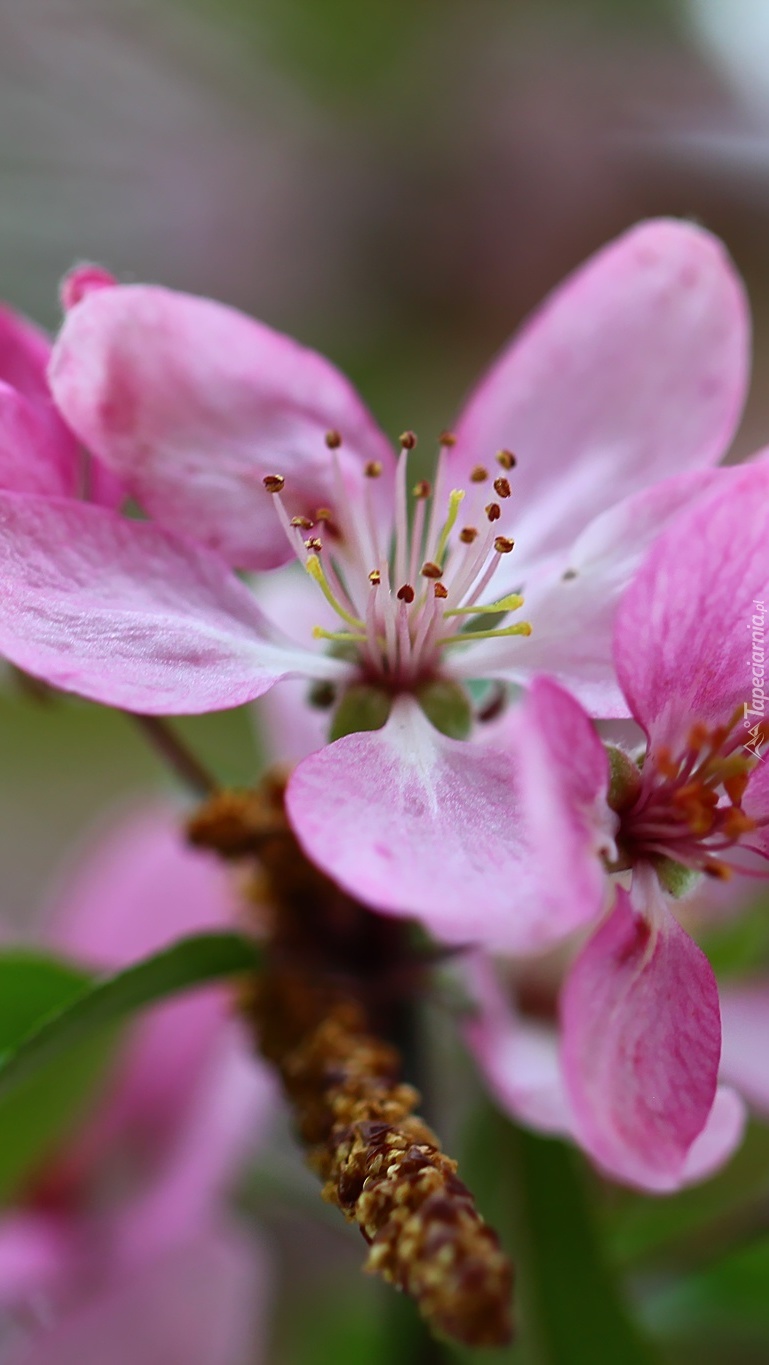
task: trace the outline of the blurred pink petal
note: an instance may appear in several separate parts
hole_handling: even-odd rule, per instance
[[[727,986],[721,990],[721,1009],[723,1042],[721,1067],[724,1077],[744,1095],[751,1107],[764,1117],[769,1119],[769,1068],[766,1061],[769,1056],[769,981],[750,981]]]

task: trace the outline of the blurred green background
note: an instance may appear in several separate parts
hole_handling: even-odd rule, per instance
[[[57,323],[57,281],[74,260],[97,259],[125,280],[146,279],[228,300],[323,351],[350,373],[389,432],[415,428],[427,446],[452,417],[479,370],[537,300],[586,254],[639,217],[666,212],[698,218],[724,238],[749,283],[755,311],[756,351],[754,389],[735,452],[744,456],[769,433],[769,4],[762,0],[246,0],[0,0],[0,296],[53,329]],[[703,1189],[665,1202],[594,1188],[591,1207],[605,1227],[609,1258],[631,1273],[630,1288],[671,1362],[768,1361],[769,1349],[769,1140],[758,1127],[733,1167]],[[92,826],[163,778],[126,719],[76,701],[31,701],[11,683],[1,695],[0,842],[4,919],[34,934],[51,878]],[[313,1183],[279,1142],[246,1195],[279,1247],[283,1295],[270,1365],[370,1362],[375,1337],[383,1360],[408,1358],[385,1333],[385,1300],[357,1271],[361,1246],[319,1206]],[[220,777],[246,783],[256,764],[249,716],[238,714],[189,722],[185,731]],[[513,1361],[607,1363],[586,1326]],[[518,1162],[552,1159],[549,1144],[514,1152],[516,1139],[497,1130],[498,1143]],[[504,1172],[486,1207],[500,1202]]]

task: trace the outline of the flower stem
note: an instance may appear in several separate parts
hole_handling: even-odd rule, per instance
[[[169,769],[196,798],[208,798],[218,790],[218,785],[213,777],[165,720],[159,717],[128,712],[158,756]]]

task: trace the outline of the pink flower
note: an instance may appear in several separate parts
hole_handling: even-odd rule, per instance
[[[249,1348],[266,1293],[267,1267],[262,1245],[226,1209],[226,1192],[269,1113],[273,1089],[240,1043],[222,991],[211,989],[155,1010],[131,1028],[128,1044],[105,1094],[83,1128],[60,1149],[0,1221],[0,1305],[18,1324],[9,1360],[14,1365],[108,1360],[124,1365],[163,1365],[178,1358],[200,1365],[239,1365]],[[45,941],[60,952],[98,968],[116,968],[187,933],[232,920],[226,875],[212,859],[184,848],[165,812],[155,812],[118,829],[57,896]]]
[[[473,678],[522,681],[546,667],[602,716],[624,708],[611,665],[610,626],[617,594],[668,517],[707,482],[735,427],[744,391],[747,343],[744,294],[718,242],[695,226],[665,220],[642,225],[608,247],[568,280],[502,355],[474,393],[444,447],[432,502],[418,485],[411,520],[408,472],[345,379],[324,359],[218,304],[147,286],[114,287],[77,275],[66,291],[74,299],[49,371],[56,402],[86,447],[121,480],[154,520],[142,524],[94,506],[9,495],[0,497],[2,576],[0,649],[22,667],[52,683],[117,706],[157,713],[206,711],[254,699],[282,678],[311,678],[332,686],[353,711],[338,728],[352,730],[388,721],[380,730],[349,734],[300,767],[289,794],[293,820],[309,851],[329,847],[333,873],[353,884],[365,859],[375,904],[407,914],[417,894],[432,893],[430,914],[441,932],[462,934],[467,898],[485,896],[492,869],[491,913],[506,913],[511,850],[505,822],[488,821],[483,793],[509,794],[509,769],[486,744],[460,740],[472,718],[463,683]],[[296,640],[291,619],[273,623],[223,561],[243,569],[275,568],[297,555],[307,568],[321,639]],[[523,586],[531,624],[493,620],[518,609]]]
[[[560,997],[561,1037],[559,1057],[552,1045],[548,1065],[562,1104],[559,1120],[607,1171],[647,1188],[670,1189],[722,1160],[740,1137],[741,1105],[731,1090],[717,1091],[721,1038],[718,990],[710,964],[673,914],[677,898],[690,890],[701,872],[721,878],[769,859],[769,767],[764,750],[769,732],[764,685],[764,620],[769,594],[769,460],[726,472],[722,485],[682,512],[658,540],[619,605],[615,629],[615,662],[631,711],[646,737],[641,760],[614,749],[611,768],[604,747],[579,704],[548,679],[537,680],[509,730],[508,761],[518,764],[520,789],[532,790],[540,778],[542,750],[561,757],[552,767],[549,826],[541,811],[511,810],[528,879],[511,883],[510,919],[535,913],[539,882],[548,883],[552,927],[572,928],[581,902],[583,924],[600,921],[571,964]],[[578,845],[572,878],[556,852],[567,839]],[[740,1078],[732,1050],[727,1074]],[[592,862],[598,879],[587,877],[585,861]]]

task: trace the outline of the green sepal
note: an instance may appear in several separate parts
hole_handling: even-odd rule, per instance
[[[389,716],[392,703],[392,696],[383,690],[370,684],[352,684],[344,693],[332,717],[328,740],[332,742],[348,734],[379,729],[383,727]]]
[[[606,744],[605,749],[609,763],[610,777],[607,801],[610,808],[616,812],[626,810],[637,798],[641,783],[640,769],[634,759],[622,749],[614,745]]]
[[[471,700],[468,694],[460,684],[446,679],[435,679],[419,687],[416,692],[417,701],[429,721],[441,733],[451,738],[462,740],[468,738],[472,727],[473,715]]]
[[[653,864],[662,888],[675,899],[680,899],[691,892],[700,879],[701,875],[697,870],[690,868],[667,857],[661,856],[653,859]]]

